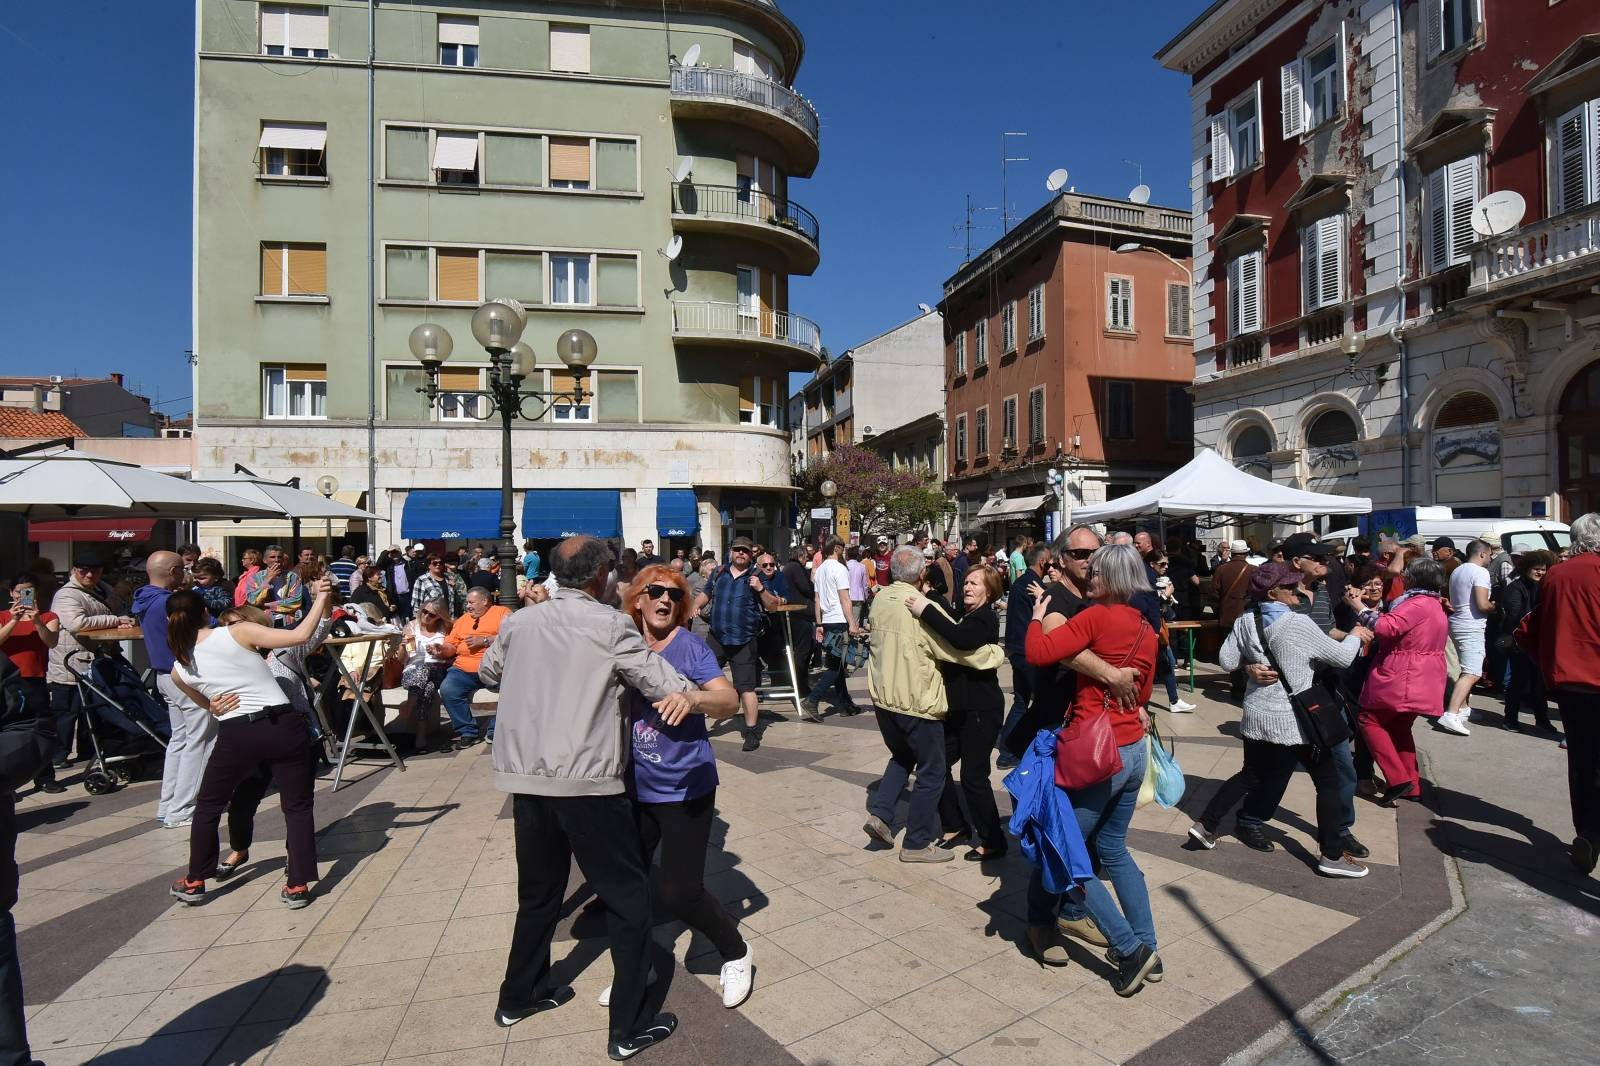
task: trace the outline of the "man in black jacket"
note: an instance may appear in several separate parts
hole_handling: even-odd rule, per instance
[[[787,604],[804,606],[805,612],[796,612],[797,618],[793,626],[795,665],[800,676],[796,688],[802,692],[809,692],[809,670],[815,647],[814,631],[809,622],[814,613],[814,585],[807,565],[808,549],[803,543],[793,550],[790,560],[783,568],[786,589],[785,598]]]
[[[0,910],[0,1035],[0,1062],[10,1066],[43,1066],[34,1061],[27,1039],[22,980],[13,909],[18,899],[19,873],[15,858],[17,836],[14,790],[35,778],[45,763],[50,740],[39,733],[48,728],[49,716],[25,708],[20,674],[10,658],[0,652]]]

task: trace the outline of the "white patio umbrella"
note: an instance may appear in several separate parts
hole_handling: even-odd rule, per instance
[[[274,516],[294,520],[375,520],[380,516],[313,492],[302,490],[286,483],[244,474],[236,474],[222,477],[197,480],[195,484],[231,494],[270,510]]]
[[[182,520],[278,517],[282,512],[230,493],[130,464],[67,450],[0,459],[0,512],[18,514],[30,520],[88,519],[133,517]]]

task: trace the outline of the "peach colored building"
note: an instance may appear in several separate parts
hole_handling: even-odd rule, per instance
[[[960,530],[993,544],[1020,533],[1055,535],[1063,509],[1123,496],[1155,482],[1193,457],[1190,387],[1193,377],[1188,259],[1192,227],[1188,211],[1064,191],[945,281],[942,305],[946,335],[946,488],[957,501]],[[1052,469],[1065,484],[1064,500],[1053,486]]]

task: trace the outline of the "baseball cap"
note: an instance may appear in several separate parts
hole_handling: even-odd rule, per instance
[[[1454,542],[1450,537],[1442,536],[1432,542],[1429,547],[1434,550],[1442,548],[1449,548],[1453,550],[1455,546]]]
[[[420,543],[415,543],[410,546],[409,551],[414,554],[425,550],[425,546]]]
[[[1334,552],[1331,546],[1317,540],[1315,536],[1309,533],[1296,533],[1285,539],[1281,546],[1285,560],[1297,557],[1308,557],[1322,559],[1330,557]]]
[[[1302,575],[1289,564],[1269,561],[1256,569],[1251,578],[1251,592],[1256,599],[1265,599],[1268,593],[1275,588],[1299,585]]]
[[[73,567],[108,567],[112,561],[112,553],[107,549],[96,546],[85,546],[77,549],[74,553]]]

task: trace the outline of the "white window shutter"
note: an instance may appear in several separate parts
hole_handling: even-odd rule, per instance
[[[1600,200],[1600,98],[1588,101],[1589,157],[1590,158],[1587,197],[1587,201],[1593,203]]]
[[[1217,180],[1229,177],[1233,174],[1232,152],[1229,136],[1227,114],[1223,113],[1213,118],[1211,122],[1211,143],[1212,179]]]
[[[1281,67],[1282,126],[1284,139],[1298,136],[1305,130],[1305,106],[1301,63],[1297,60]]]
[[[1318,266],[1320,286],[1319,307],[1334,306],[1342,300],[1342,287],[1344,271],[1343,215],[1333,215],[1317,221],[1319,261]]]
[[[1442,271],[1449,263],[1448,166],[1439,168],[1428,175],[1426,188],[1427,206],[1427,218],[1424,232],[1426,261],[1430,272]]]
[[[1443,10],[1446,0],[1423,0],[1425,27],[1426,55],[1430,58],[1437,56],[1443,52]]]
[[[1242,305],[1241,296],[1242,257],[1231,260],[1228,264],[1228,329],[1230,337],[1238,336],[1241,332],[1240,325]]]
[[[1588,172],[1591,168],[1586,147],[1585,127],[1592,107],[1583,105],[1557,118],[1553,134],[1552,213],[1558,214],[1577,209],[1587,201],[1590,185]]]
[[[1470,247],[1477,239],[1472,226],[1472,210],[1480,196],[1478,159],[1474,156],[1453,162],[1448,166],[1449,264],[1467,262]]]
[[[1262,270],[1264,255],[1263,251],[1255,251],[1244,256],[1241,271],[1241,287],[1242,291],[1241,312],[1241,321],[1242,331],[1248,333],[1258,331],[1262,326]]]
[[[1303,311],[1308,314],[1319,308],[1319,274],[1318,270],[1320,230],[1318,224],[1314,223],[1302,229],[1301,267],[1302,273]]]

